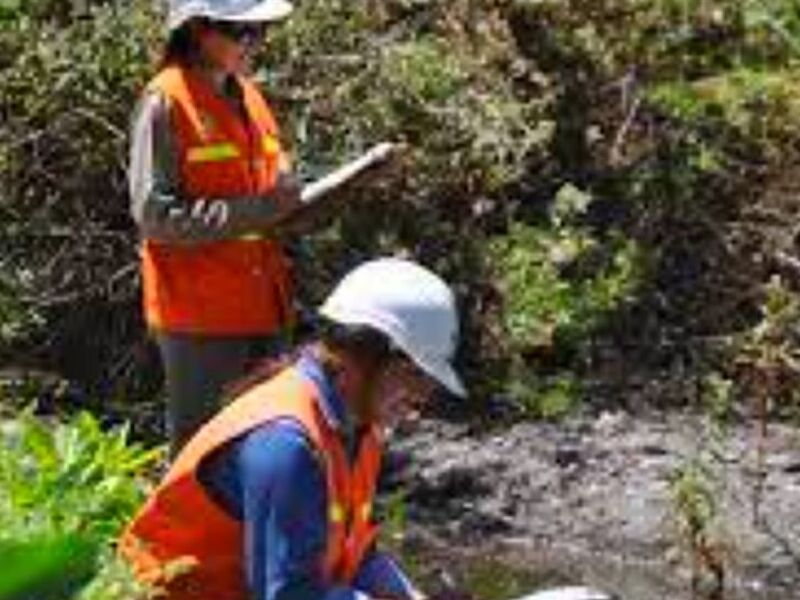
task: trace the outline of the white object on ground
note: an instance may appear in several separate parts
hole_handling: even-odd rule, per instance
[[[613,600],[613,598],[604,592],[585,587],[576,587],[562,587],[535,593],[516,600]]]

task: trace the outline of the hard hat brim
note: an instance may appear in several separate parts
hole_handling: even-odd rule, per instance
[[[414,363],[454,395],[460,398],[466,398],[468,394],[463,383],[453,367],[449,362],[432,362],[418,359],[412,356],[410,356]]]

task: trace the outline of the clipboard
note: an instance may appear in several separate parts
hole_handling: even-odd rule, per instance
[[[270,227],[280,234],[288,231],[322,212],[331,205],[338,195],[334,192],[339,191],[354,180],[375,169],[387,163],[399,152],[400,146],[394,143],[384,142],[373,147],[359,157],[345,164],[318,180],[304,186],[300,195],[300,205],[285,213],[277,215]]]

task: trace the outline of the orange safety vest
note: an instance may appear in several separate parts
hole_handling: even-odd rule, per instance
[[[257,235],[246,238],[194,244],[171,244],[145,239],[141,251],[145,317],[149,326],[157,330],[215,335],[260,334],[274,333],[293,320],[289,266],[282,250],[277,243]],[[170,65],[150,82],[147,89],[161,92],[169,101],[178,157],[181,192],[188,202],[206,198],[218,199],[267,195],[274,187],[283,155],[274,118],[263,97],[251,81],[239,78],[248,122],[213,90],[209,83],[189,69]]]
[[[351,465],[339,436],[326,419],[319,404],[317,387],[294,368],[288,368],[271,380],[248,391],[204,426],[182,451],[162,482],[126,530],[120,541],[120,550],[141,580],[164,586],[167,592],[166,600],[245,600],[248,596],[245,579],[243,524],[232,518],[209,496],[197,477],[198,469],[203,460],[228,442],[277,418],[292,418],[301,425],[322,462],[327,483],[328,523],[326,552],[320,560],[320,574],[327,584],[350,585],[366,553],[375,541],[377,527],[372,521],[372,506],[381,457],[379,432],[375,426],[363,437],[356,460]],[[189,571],[170,580],[169,565],[180,558],[191,558],[194,566]]]

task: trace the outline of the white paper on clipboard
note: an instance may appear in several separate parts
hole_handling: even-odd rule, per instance
[[[346,164],[318,180],[303,187],[300,199],[303,205],[307,205],[315,202],[372,167],[385,162],[390,158],[397,148],[396,144],[385,142],[373,147],[360,157]]]

